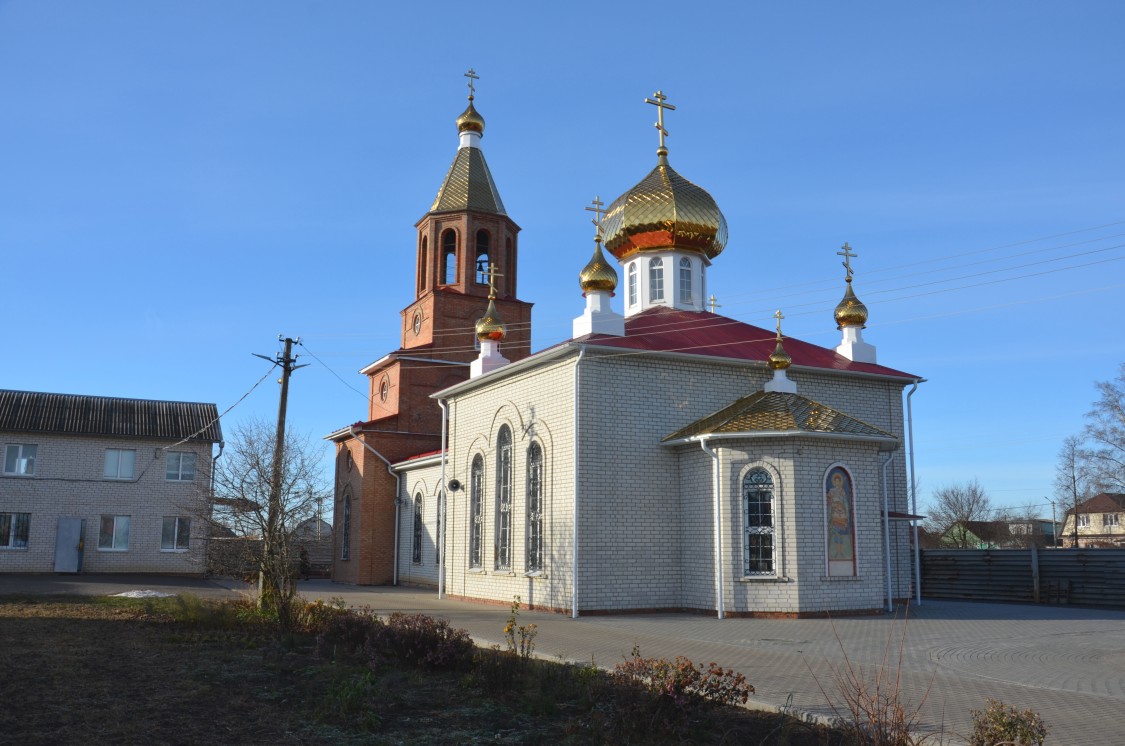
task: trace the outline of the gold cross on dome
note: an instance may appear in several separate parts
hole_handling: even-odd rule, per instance
[[[713,315],[716,311],[716,308],[722,307],[720,303],[719,305],[716,298],[714,294],[709,297],[710,311]]]
[[[484,270],[489,279],[489,285],[490,291],[489,298],[493,300],[496,296],[496,290],[495,279],[498,277],[503,277],[504,275],[498,272],[494,263],[489,262],[487,269]]]
[[[600,199],[598,194],[592,202],[592,206],[585,207],[584,209],[595,213],[595,217],[591,222],[595,225],[597,238],[601,240],[601,231],[602,221],[607,210],[603,209],[604,204]]]
[[[782,339],[781,324],[781,320],[785,318],[782,313],[780,309],[775,312],[774,316],[776,320],[777,337],[778,341]]]
[[[469,79],[468,85],[469,89],[469,101],[473,100],[475,91],[474,86],[474,81],[479,79],[479,75],[476,74],[474,69],[470,68],[467,73],[463,75]]]
[[[845,266],[847,273],[846,281],[851,282],[853,274],[850,264],[850,258],[858,258],[858,255],[854,254],[848,242],[846,242],[842,247],[842,251],[836,252],[839,255],[844,257],[843,267]]]
[[[646,98],[645,102],[653,105],[658,108],[658,121],[654,125],[657,129],[659,133],[659,147],[661,150],[665,149],[664,138],[669,135],[664,126],[664,109],[675,110],[676,106],[666,103],[666,96],[659,90],[653,94],[653,98]]]

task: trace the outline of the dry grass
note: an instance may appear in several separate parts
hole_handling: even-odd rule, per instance
[[[285,744],[450,744],[723,743],[789,745],[841,743],[840,735],[778,714],[714,707],[699,711],[677,734],[652,734],[639,727],[610,727],[629,710],[612,711],[607,702],[628,703],[633,694],[614,691],[598,670],[528,659],[503,693],[486,691],[475,674],[462,672],[429,673],[413,670],[336,664],[317,658],[312,634],[283,632],[254,615],[252,604],[216,604],[192,599],[121,599],[0,597],[0,741],[26,744],[89,743],[141,744],[258,743]]]

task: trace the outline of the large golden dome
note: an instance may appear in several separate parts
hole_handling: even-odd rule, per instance
[[[473,131],[479,134],[483,134],[485,123],[483,116],[479,114],[473,105],[471,96],[468,105],[465,111],[457,118],[456,123],[459,132]]]
[[[838,329],[857,326],[863,329],[868,318],[868,309],[857,297],[853,291],[850,276],[847,282],[845,296],[836,307],[834,314]]]
[[[618,276],[615,270],[605,258],[599,242],[591,259],[579,274],[581,289],[585,292],[598,291],[615,292],[618,282]]]
[[[707,191],[679,175],[668,163],[666,156],[661,152],[658,164],[644,179],[610,205],[603,224],[605,247],[620,261],[637,252],[649,250],[672,249],[693,250],[713,260],[724,248],[727,242],[727,223],[715,201]]]

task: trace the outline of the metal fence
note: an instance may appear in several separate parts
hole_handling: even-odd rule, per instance
[[[966,550],[942,549],[922,551],[922,596],[937,599],[974,599],[1036,603],[1065,603],[1100,606],[1125,607],[1125,549],[1022,549]]]

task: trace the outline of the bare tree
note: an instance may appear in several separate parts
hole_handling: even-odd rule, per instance
[[[254,554],[249,557],[242,552],[236,561],[256,565],[259,573],[259,590],[262,606],[285,617],[296,590],[295,558],[289,537],[300,522],[316,515],[321,501],[331,494],[319,469],[319,459],[308,437],[286,431],[279,500],[272,515],[270,509],[271,483],[276,433],[274,424],[255,418],[237,426],[215,468],[213,506],[211,519],[216,526],[225,527],[242,539],[241,546]]]
[[[1090,447],[1083,453],[1092,486],[1103,492],[1125,493],[1125,364],[1122,365],[1117,377],[1113,380],[1097,382],[1095,386],[1099,393],[1099,398],[1087,414],[1087,423],[1084,433]]]
[[[1061,505],[1068,505],[1074,514],[1073,531],[1074,547],[1078,547],[1078,506],[1080,502],[1090,496],[1091,490],[1089,475],[1090,458],[1088,450],[1084,449],[1082,438],[1073,435],[1065,438],[1059,452],[1055,481],[1055,491]],[[1066,523],[1066,514],[1064,510],[1062,522],[1065,529]]]
[[[934,491],[928,511],[927,530],[939,535],[946,535],[948,541],[952,541],[957,548],[971,548],[973,544],[969,524],[983,522],[994,518],[994,510],[990,498],[975,478],[963,484],[952,484],[941,487]],[[991,540],[989,536],[981,536],[973,531],[980,539]]]

